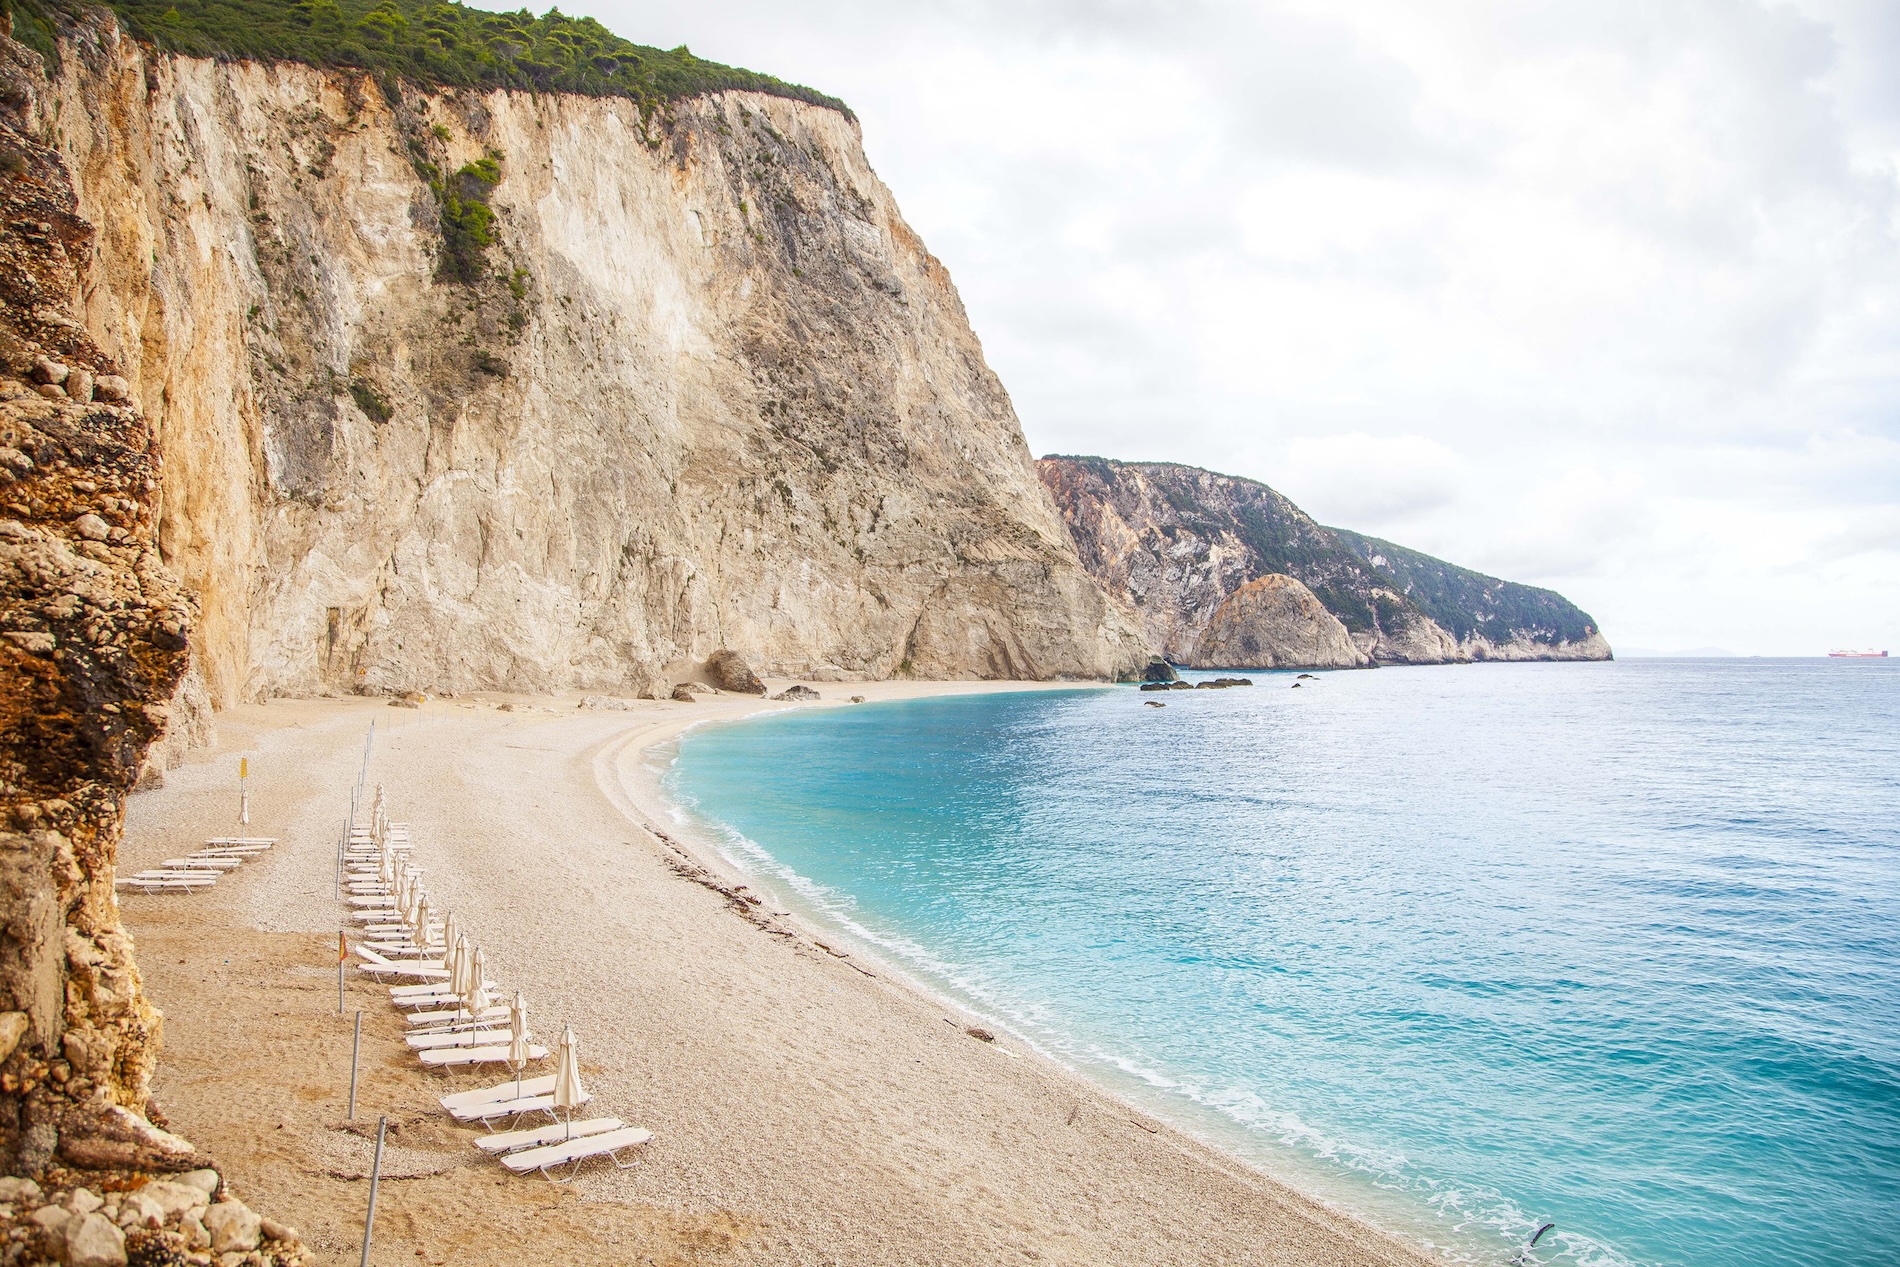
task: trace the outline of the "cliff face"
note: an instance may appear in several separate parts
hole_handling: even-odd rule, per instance
[[[1319,525],[1285,497],[1263,484],[1169,463],[1122,463],[1096,458],[1051,456],[1037,463],[1087,567],[1108,592],[1133,607],[1149,640],[1176,663],[1207,668],[1347,667],[1458,662],[1480,659],[1607,659],[1610,650],[1587,616],[1556,594],[1481,576],[1401,548]]]
[[[160,559],[155,528],[162,468],[150,423],[131,403],[118,367],[73,317],[73,302],[92,282],[93,228],[79,215],[63,164],[38,127],[45,86],[36,57],[0,38],[0,865],[0,1169],[43,1177],[64,1170],[185,1170],[203,1162],[188,1143],[152,1126],[143,1116],[159,1018],[144,998],[112,889],[124,801],[149,745],[171,721],[171,699],[186,669],[191,606]]]
[[[826,107],[744,92],[690,100],[648,118],[628,99],[380,88],[367,77],[305,67],[155,56],[97,15],[73,34],[41,118],[71,170],[80,213],[100,229],[82,319],[124,371],[155,430],[165,470],[157,522],[162,553],[203,607],[193,644],[214,700],[350,689],[659,689],[718,647],[733,647],[764,672],[819,676],[1117,676],[1142,661],[1141,635],[1087,575],[1037,479],[1007,396],[984,361],[947,274],[910,231],[863,156],[854,122]]]

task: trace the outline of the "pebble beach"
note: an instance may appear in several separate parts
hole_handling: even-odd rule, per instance
[[[121,872],[157,863],[236,826],[238,756],[250,758],[250,832],[278,837],[276,849],[202,893],[120,897],[150,994],[167,1016],[155,1095],[174,1130],[218,1158],[235,1190],[297,1227],[315,1262],[357,1262],[377,1120],[389,1121],[373,1261],[446,1263],[715,1263],[1414,1264],[1421,1254],[1134,1110],[1008,1038],[971,1036],[975,1025],[879,963],[827,946],[826,933],[757,900],[717,857],[676,832],[645,753],[698,721],[791,706],[719,693],[688,702],[482,696],[391,709],[383,700],[279,700],[220,713],[217,741],[129,800]],[[371,784],[382,784],[391,817],[407,823],[432,902],[470,932],[503,991],[523,990],[538,1035],[573,1026],[593,1107],[654,1132],[632,1167],[591,1166],[568,1185],[506,1174],[438,1109],[439,1097],[501,1076],[427,1074],[409,1057],[385,989],[350,968],[338,1011],[336,849],[372,720]],[[949,691],[1034,689],[1032,684],[820,683],[815,707]],[[359,1009],[364,1025],[356,1117],[347,1117],[352,1024]]]

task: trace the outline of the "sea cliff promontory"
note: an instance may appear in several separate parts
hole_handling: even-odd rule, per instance
[[[1208,668],[1363,667],[1378,664],[1431,664],[1491,660],[1608,660],[1611,649],[1590,617],[1554,592],[1492,578],[1377,539],[1323,526],[1266,484],[1179,464],[1051,455],[1037,464],[1087,567],[1106,590],[1134,610],[1150,643],[1177,664]]]

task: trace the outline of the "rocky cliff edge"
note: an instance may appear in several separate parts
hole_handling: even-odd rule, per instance
[[[948,276],[911,231],[864,157],[856,124],[838,109],[736,91],[651,108],[624,98],[434,89],[297,64],[196,59],[153,53],[94,10],[72,31],[37,122],[66,162],[81,215],[98,229],[82,321],[119,364],[155,433],[165,472],[156,516],[161,553],[202,607],[193,647],[214,701],[348,690],[591,689],[652,693],[722,646],[772,675],[1114,678],[1138,666],[1146,649],[1131,620],[1089,578],[1037,478],[1008,397],[987,365]]]

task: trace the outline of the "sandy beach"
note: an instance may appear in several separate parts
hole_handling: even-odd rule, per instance
[[[323,1263],[356,1263],[376,1118],[390,1118],[374,1263],[1188,1264],[1417,1264],[1426,1257],[1139,1113],[1008,1039],[990,1045],[963,1032],[969,1021],[863,957],[825,949],[825,932],[729,895],[742,879],[673,831],[643,753],[695,722],[773,708],[754,697],[723,696],[583,709],[577,699],[482,696],[394,709],[377,700],[272,701],[219,714],[217,743],[130,800],[121,870],[149,866],[236,827],[236,755],[251,757],[252,833],[280,837],[278,848],[199,895],[121,897],[150,994],[168,1016],[155,1094],[173,1128],[222,1159],[234,1188],[251,1204],[297,1226]],[[370,779],[384,784],[392,817],[409,822],[428,891],[485,949],[491,977],[528,997],[531,1024],[545,1040],[572,1023],[596,1110],[653,1130],[654,1140],[625,1171],[597,1164],[569,1186],[507,1175],[438,1110],[438,1096],[494,1078],[428,1076],[405,1051],[385,989],[351,970],[343,1015],[337,1011],[334,855],[370,722],[378,723]],[[1030,689],[1030,684],[819,683],[824,702],[965,690]],[[351,1021],[364,1011],[358,1118],[346,1120]]]

